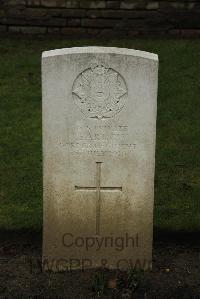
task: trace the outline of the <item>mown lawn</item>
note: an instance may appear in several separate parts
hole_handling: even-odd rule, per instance
[[[157,53],[160,61],[159,80],[156,163],[155,194],[155,228],[163,230],[188,232],[193,231],[200,231],[200,178],[199,174],[200,156],[200,40],[109,40],[100,41],[94,40],[79,40],[34,39],[18,38],[0,38],[0,113],[1,125],[0,129],[1,143],[0,182],[1,180],[0,197],[1,202],[0,209],[0,229],[13,230],[24,229],[37,230],[42,228],[42,174],[41,125],[41,83],[40,60],[42,51],[50,49],[75,46],[96,45],[114,46],[139,49]]]

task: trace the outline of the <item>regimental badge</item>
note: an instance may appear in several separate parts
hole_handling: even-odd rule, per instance
[[[119,73],[113,69],[106,66],[103,62],[99,61],[93,61],[89,68],[88,68],[78,75],[74,82],[72,90],[73,97],[80,109],[87,117],[101,119],[105,118],[109,118],[121,111],[125,104],[127,97],[127,87],[125,81]]]

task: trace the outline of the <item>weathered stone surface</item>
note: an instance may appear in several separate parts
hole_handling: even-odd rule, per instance
[[[103,28],[108,27],[106,28],[111,28],[116,26],[121,22],[117,19],[118,20],[112,19],[90,19],[85,18],[83,19],[82,20],[81,25],[84,27],[90,27]]]
[[[43,53],[42,62],[43,125],[43,142],[44,206],[43,265],[45,270],[57,271],[78,268],[87,268],[104,267],[125,269],[136,267],[146,269],[151,268],[152,250],[153,208],[156,125],[156,105],[158,60],[157,55],[145,52],[126,49],[95,47],[84,47],[49,51]]]
[[[84,17],[86,13],[85,9],[62,9],[61,14],[62,16],[69,17],[73,17],[75,18],[78,17],[76,18],[80,17]]]
[[[134,9],[135,5],[135,3],[131,3],[130,1],[121,1],[120,8],[125,9]]]
[[[9,32],[17,33],[34,34],[42,34],[46,33],[47,29],[44,27],[38,27],[34,26],[36,27],[30,26],[29,27],[23,26],[9,26]]]
[[[63,27],[67,25],[67,20],[63,18],[55,18],[57,17],[51,18],[23,18],[2,18],[0,16],[0,24],[15,25],[29,25],[35,27],[34,25],[41,26],[59,26]]]
[[[5,25],[0,25],[0,32],[6,32],[7,30],[7,26]]]
[[[128,30],[128,36],[135,37],[135,36],[139,36],[140,34],[140,32],[136,30]]]
[[[8,28],[9,32],[17,33],[21,33],[22,31],[23,30],[27,27],[17,26],[9,26]]]
[[[142,0],[58,0],[0,0],[0,18],[1,16],[0,24],[14,25],[19,26],[23,25],[26,27],[30,26],[34,27],[39,26],[44,26],[47,33],[46,26],[60,27],[67,26],[66,22],[62,19],[68,18],[73,21],[69,21],[69,29],[65,30],[69,32],[70,28],[77,26],[81,29],[83,23],[83,32],[89,32],[88,29],[95,30],[99,28],[102,34],[107,34],[112,27],[113,31],[117,28],[126,29],[123,34],[129,34],[129,31],[133,32],[138,31],[142,34],[151,34],[156,35],[165,33],[172,34],[182,35],[181,30],[186,30],[186,32],[200,28],[200,5],[199,1],[163,0],[152,0],[150,1]],[[120,19],[117,23],[113,25],[113,19]],[[105,19],[105,26],[103,26],[103,19]],[[113,32],[113,35],[122,31]],[[130,23],[133,28],[128,28]],[[76,20],[85,18],[85,20]],[[61,19],[59,22],[57,18]],[[139,20],[134,21],[135,18]],[[87,19],[93,19],[91,21]],[[136,27],[134,29],[134,23]]]
[[[24,11],[24,15],[26,15],[26,16],[35,18],[36,17],[45,17],[49,15],[49,13],[48,9],[44,8],[28,8]]]
[[[27,0],[27,6],[36,7],[41,5],[41,1],[39,0]]]
[[[41,5],[47,7],[65,7],[65,0],[41,0]]]
[[[134,1],[126,0],[122,0],[121,3],[120,8],[123,9],[128,9],[131,10],[129,9],[133,10],[131,9],[144,8],[145,6],[145,1],[143,0]]]
[[[67,20],[64,18],[59,18],[53,17],[55,18],[50,18],[42,19],[38,18],[37,20],[37,24],[39,25],[50,26],[57,26],[55,27],[59,26],[64,27],[67,25]],[[33,21],[31,20],[30,19],[29,23],[33,24]]]
[[[80,5],[81,8],[95,8],[93,9],[100,8],[106,8],[106,2],[102,0],[81,0]]]
[[[81,22],[81,19],[79,18],[71,18],[67,20],[67,23],[69,27],[76,27],[80,26]]]
[[[99,10],[90,9],[86,12],[86,16],[90,18],[104,18],[111,19],[115,18],[132,19],[141,19],[154,18],[155,20],[160,17],[160,14],[154,11],[149,11],[151,10],[145,11],[141,10],[143,11],[138,10],[138,11],[123,10],[118,9],[114,10],[115,9]]]
[[[165,14],[165,18],[169,21],[167,22],[172,25],[174,29],[182,29],[182,30],[186,29],[190,29],[194,28],[195,29],[199,29],[200,27],[200,21],[199,23],[200,17],[200,11],[191,12],[193,11],[187,12],[183,11],[179,11],[177,12],[169,12]]]
[[[106,6],[109,10],[110,8],[113,9],[119,9],[120,7],[120,1],[106,1]]]
[[[179,9],[177,10],[181,9],[184,9],[186,6],[186,2],[180,1],[173,1],[175,2],[167,1],[161,1],[160,3],[160,7],[166,9],[176,9],[174,10]]]
[[[53,34],[60,33],[61,30],[60,27],[48,27],[47,30],[48,33]]]
[[[181,29],[178,33],[180,36],[185,37],[192,38],[196,37],[200,37],[200,29]]]
[[[0,17],[0,24],[15,25],[26,25],[26,21],[23,17],[19,18],[15,17],[17,18],[13,17],[13,18]]]
[[[100,35],[103,37],[108,37],[112,38],[114,34],[115,37],[125,37],[126,35],[126,33],[121,26],[119,27],[115,26],[117,27],[111,29],[107,28],[101,29]]]
[[[12,6],[25,5],[26,4],[26,0],[6,0],[6,4],[7,6],[11,5]]]
[[[76,36],[80,36],[86,33],[86,30],[83,28],[67,27],[65,28],[61,28],[61,33],[64,34],[71,36],[78,35]]]
[[[4,15],[9,19],[10,18],[16,17],[18,18],[22,18],[24,15],[25,9],[20,9],[17,7],[13,7],[15,6],[11,7],[10,7],[6,10]]]
[[[146,32],[153,31],[159,31],[171,29],[173,26],[172,24],[165,22],[165,20],[161,15],[160,17],[156,19],[150,17],[145,19],[145,23],[142,19],[129,19],[125,21],[125,27],[128,29],[142,31]],[[159,22],[159,27],[158,25]]]
[[[87,32],[89,35],[98,37],[100,33],[100,29],[93,28],[89,28],[88,27]]]
[[[6,17],[6,13],[5,9],[0,9],[0,17]]]
[[[79,8],[80,6],[80,1],[78,0],[66,0],[66,7],[69,8]]]
[[[146,8],[150,10],[154,10],[159,9],[159,2],[157,1],[154,1],[147,3]]]

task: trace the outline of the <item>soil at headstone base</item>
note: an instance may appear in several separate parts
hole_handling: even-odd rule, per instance
[[[93,298],[143,298],[148,299],[152,298],[159,299],[163,298],[168,299],[178,298],[185,299],[191,298],[192,299],[200,298],[200,239],[198,234],[192,238],[167,236],[154,240],[153,265],[153,271],[142,273],[141,276],[131,283],[127,284],[127,273],[118,271],[102,270],[104,275],[107,287],[104,288],[104,292],[94,292],[92,278],[99,272],[96,270],[74,271],[70,271],[62,273],[42,272],[40,267],[41,263],[41,248],[42,240],[41,233],[19,233],[1,232],[0,237],[0,298],[82,298],[86,299]]]

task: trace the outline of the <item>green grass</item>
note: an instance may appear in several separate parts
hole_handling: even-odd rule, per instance
[[[0,43],[0,112],[1,126],[0,130],[1,142],[1,162],[0,166],[1,182],[0,195],[1,199],[0,214],[0,229],[22,229],[39,230],[42,225],[42,164],[41,135],[41,84],[40,59],[42,51],[50,49],[75,46],[94,45],[100,45],[133,48],[158,53],[160,61],[159,76],[158,110],[157,129],[156,169],[155,186],[155,211],[154,224],[157,229],[173,231],[200,231],[200,182],[199,173],[200,157],[199,153],[200,145],[200,128],[199,124],[200,112],[200,40],[106,40],[102,41],[82,40],[77,41],[45,39],[18,39],[1,38]]]

